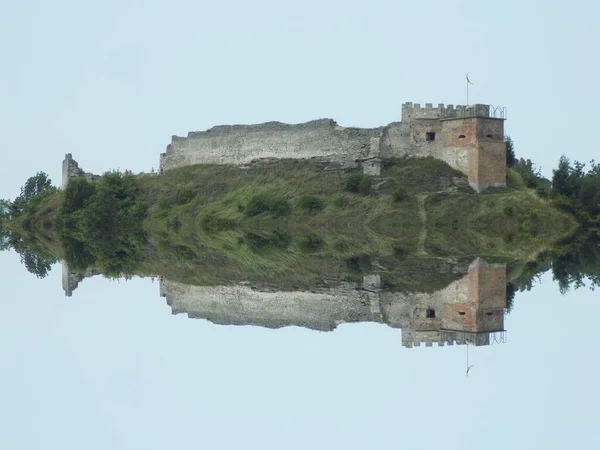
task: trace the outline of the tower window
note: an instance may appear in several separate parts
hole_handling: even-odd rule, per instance
[[[426,140],[429,141],[434,141],[436,136],[436,133],[434,132],[426,132]]]
[[[436,317],[435,310],[431,308],[430,308],[426,310],[426,317],[429,318],[434,318]]]
[[[494,314],[491,312],[486,313],[487,316],[491,316]]]
[[[459,311],[458,314],[461,315],[461,316],[467,314],[463,311]]]
[[[460,134],[458,138],[461,139],[467,138],[466,137],[466,136],[461,134],[461,136]]]
[[[493,135],[491,134],[487,134],[487,136],[485,137],[492,139],[493,139]]]

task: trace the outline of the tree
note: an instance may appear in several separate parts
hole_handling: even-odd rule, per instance
[[[505,140],[506,146],[506,164],[509,168],[514,166],[516,162],[516,157],[514,149],[514,143],[511,137],[510,136],[506,136]]]
[[[0,224],[3,220],[7,220],[9,219],[11,215],[12,203],[8,200],[0,199]]]
[[[564,155],[559,159],[559,164],[557,169],[553,170],[552,187],[553,193],[560,195],[567,195],[568,197],[567,190],[568,192],[567,181],[572,170],[571,168],[569,159]]]
[[[28,178],[28,179],[21,189],[21,193],[20,197],[26,201],[30,200],[31,198],[39,196],[45,193],[49,190],[54,190],[52,186],[51,181],[46,173],[42,172],[38,172],[35,176]]]

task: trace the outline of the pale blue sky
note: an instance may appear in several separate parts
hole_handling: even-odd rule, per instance
[[[292,123],[330,116],[344,126],[372,127],[399,120],[402,102],[464,104],[466,71],[474,83],[469,100],[508,108],[507,132],[514,138],[518,155],[535,160],[549,177],[561,153],[586,161],[598,154],[593,139],[600,101],[598,50],[600,6],[593,1],[302,1],[101,1],[1,1],[0,6],[0,137],[3,150],[0,198],[14,198],[25,179],[41,169],[60,184],[60,162],[69,151],[85,170],[100,172],[113,168],[150,171],[172,136],[221,124],[254,123],[275,120]],[[294,328],[276,331],[257,328],[218,327],[202,321],[170,316],[156,284],[141,280],[118,284],[99,279],[85,281],[73,298],[62,298],[59,270],[40,282],[24,271],[14,253],[0,253],[4,285],[0,309],[0,448],[15,450],[45,449],[330,448],[562,449],[598,447],[598,354],[594,338],[600,305],[592,292],[579,292],[562,298],[551,282],[518,297],[514,313],[507,320],[509,343],[473,351],[475,368],[468,379],[464,377],[464,350],[458,348],[402,349],[399,331],[376,325],[347,325],[328,335]]]

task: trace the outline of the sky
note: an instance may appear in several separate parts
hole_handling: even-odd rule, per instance
[[[330,117],[343,126],[374,127],[400,120],[402,102],[461,104],[466,101],[466,73],[472,81],[468,100],[507,108],[506,132],[514,139],[517,156],[532,159],[548,177],[562,154],[584,162],[597,156],[597,143],[592,141],[600,98],[600,64],[598,58],[600,3],[591,1],[338,1],[113,1],[102,2],[5,0],[0,2],[0,136],[3,160],[0,170],[0,198],[14,198],[27,177],[44,170],[59,186],[63,154],[71,152],[84,170],[99,173],[112,169],[150,171],[172,137],[222,124],[248,124],[272,121],[295,123]],[[3,288],[0,304],[0,449],[30,449],[297,448],[311,447],[378,448],[598,448],[597,415],[599,366],[593,332],[599,307],[593,293],[580,291],[562,298],[551,280],[517,298],[515,312],[508,317],[509,343],[475,350],[476,371],[467,379],[463,372],[464,356],[461,348],[402,349],[398,330],[370,324],[344,326],[329,335],[293,328],[276,331],[253,328],[220,327],[170,314],[154,283],[144,279],[120,284],[100,279],[86,280],[73,298],[62,298],[59,270],[40,281],[25,272],[14,253],[0,253]]]

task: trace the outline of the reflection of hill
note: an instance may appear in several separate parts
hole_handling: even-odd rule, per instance
[[[297,326],[323,331],[331,331],[340,324],[354,322],[372,322],[383,323],[403,331],[403,346],[410,347],[425,342],[429,347],[434,341],[441,345],[464,344],[486,345],[504,336],[504,309],[506,305],[506,265],[490,264],[481,259],[476,259],[469,267],[467,274],[442,289],[430,294],[393,292],[382,288],[380,275],[366,275],[361,283],[343,283],[335,288],[316,289],[312,291],[275,291],[255,290],[247,285],[223,286],[201,286],[189,285],[161,278],[161,295],[165,297],[174,314],[184,313],[193,318],[203,318],[217,324],[232,325],[252,325],[273,328]]]

